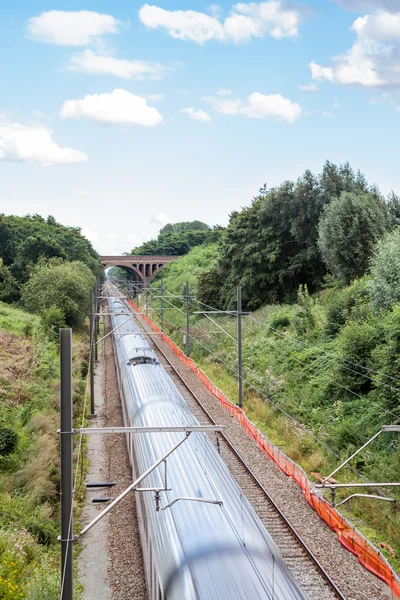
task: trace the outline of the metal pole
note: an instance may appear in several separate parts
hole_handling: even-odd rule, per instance
[[[90,391],[91,409],[91,413],[92,417],[95,413],[94,398],[94,356],[93,352],[94,346],[94,329],[95,329],[93,313],[94,307],[93,299],[94,291],[92,288],[90,291],[90,350],[89,359],[90,381]]]
[[[60,415],[61,419],[60,428],[60,442],[61,454],[60,461],[61,491],[60,495],[61,501],[61,600],[73,600],[73,594],[73,468],[73,444],[72,421],[72,329],[60,329]]]
[[[190,328],[189,319],[190,315],[189,310],[189,283],[190,282],[186,281],[186,355],[190,357]]]
[[[163,296],[164,292],[163,283],[163,278],[161,274],[160,289],[160,293],[161,313],[161,330],[164,331],[164,300]]]
[[[99,304],[98,295],[99,297],[99,283],[97,278],[95,283],[94,290],[94,314],[95,312],[93,327],[93,339],[94,357],[94,361],[98,361],[98,349],[97,342],[98,328],[99,320],[97,316]]]
[[[148,287],[147,282],[146,280],[145,297],[145,313],[147,317],[148,315]]]
[[[97,278],[96,285],[97,283],[96,296],[96,313],[99,313],[100,311],[100,278]],[[100,322],[99,317],[96,317],[97,325],[97,334],[101,333],[100,332]],[[97,353],[96,355],[96,361],[97,359]]]
[[[242,370],[242,305],[241,290],[241,286],[237,286],[237,338],[238,366],[238,400],[239,406],[241,409],[243,405]]]

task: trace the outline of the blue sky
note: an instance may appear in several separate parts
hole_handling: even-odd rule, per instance
[[[200,219],[212,224],[226,224],[230,212],[248,204],[265,181],[271,186],[300,175],[307,167],[318,173],[326,159],[336,162],[348,160],[386,193],[393,189],[399,192],[398,149],[400,110],[400,12],[396,11],[397,0],[312,0],[305,2],[271,0],[236,4],[227,1],[212,5],[198,0],[179,2],[168,0],[154,4],[102,1],[21,1],[0,5],[2,60],[0,68],[0,145],[1,211],[10,214],[51,214],[64,224],[79,225],[101,253],[120,253],[155,235],[166,221]]]

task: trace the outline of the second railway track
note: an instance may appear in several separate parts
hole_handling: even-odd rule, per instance
[[[225,433],[221,432],[217,434],[210,434],[210,439],[216,446],[222,458],[230,470],[235,479],[273,539],[280,551],[284,561],[310,600],[347,600],[339,589],[280,509]],[[163,365],[184,397],[191,411],[201,424],[217,424],[198,396],[170,360],[157,341],[154,335],[150,335],[139,318],[135,316],[135,320],[143,333],[149,337],[150,342]]]

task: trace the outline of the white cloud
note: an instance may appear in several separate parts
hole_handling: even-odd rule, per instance
[[[306,92],[310,92],[315,93],[319,91],[319,90],[318,86],[314,83],[312,83],[308,85],[301,85],[301,84],[298,86],[300,90]]]
[[[333,113],[329,111],[325,111],[322,113],[323,117],[331,119],[335,118],[335,117],[334,113]]]
[[[165,99],[165,95],[161,93],[157,94],[151,94],[147,95],[147,100],[151,102],[163,102]]]
[[[221,96],[231,95],[232,93],[232,91],[228,89],[219,89],[218,91],[217,89],[216,95]]]
[[[148,126],[154,126],[162,123],[162,115],[158,112],[156,108],[148,106],[146,99],[128,92],[122,89],[115,89],[112,93],[108,93],[88,95],[79,100],[67,100],[63,105],[60,112],[60,117],[66,119],[86,119],[105,123],[122,124],[132,124]]]
[[[340,103],[338,99],[337,98],[333,98],[332,107],[335,109],[340,108]]]
[[[85,10],[81,11],[68,11],[52,10],[42,13],[40,16],[29,19],[27,28],[29,36],[34,40],[46,43],[64,46],[78,46],[87,45],[97,40],[103,35],[118,33],[120,25],[120,22],[110,15]]]
[[[351,29],[356,33],[356,40],[352,47],[345,53],[333,58],[331,66],[322,66],[313,61],[310,65],[311,73],[314,80],[327,80],[333,83],[343,85],[358,85],[371,88],[378,87],[400,87],[400,71],[399,67],[400,51],[400,12],[395,14],[382,11],[356,18]]]
[[[105,75],[112,75],[126,79],[149,80],[157,80],[163,78],[169,69],[160,64],[139,60],[133,60],[119,59],[112,56],[96,53],[91,50],[87,49],[84,52],[73,55],[70,60],[67,66],[67,70],[90,74]]]
[[[88,158],[86,154],[82,152],[68,147],[62,148],[55,143],[52,138],[52,132],[48,129],[42,126],[31,126],[18,123],[0,122],[0,160],[36,163],[46,166],[50,166],[59,163],[75,163],[86,162]]]
[[[293,102],[279,94],[265,95],[254,91],[245,101],[235,98],[207,97],[202,99],[211,105],[216,112],[229,115],[237,115],[241,114],[251,118],[255,118],[262,119],[270,117],[274,117],[291,123],[295,122],[302,114],[302,110],[299,104]]]
[[[150,223],[159,225],[164,226],[168,223],[170,222],[170,218],[165,214],[161,212],[153,216],[150,222]]]
[[[205,111],[196,109],[192,107],[188,107],[190,108],[182,108],[180,112],[188,114],[192,119],[197,120],[204,122],[208,122],[211,121],[211,118]]]
[[[168,10],[146,4],[139,10],[139,18],[145,26],[152,29],[161,28],[166,30],[171,37],[182,40],[189,40],[202,44],[212,39],[222,42],[232,41],[236,43],[248,41],[253,37],[260,38],[270,35],[275,38],[294,37],[299,34],[300,14],[295,9],[284,9],[281,0],[270,0],[265,2],[239,3],[233,6],[229,16],[223,21],[216,16],[212,16],[191,10]]]

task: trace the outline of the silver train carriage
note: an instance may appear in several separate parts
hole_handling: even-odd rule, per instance
[[[150,600],[245,600],[306,600],[306,596],[299,587],[284,564],[274,543],[205,432],[194,432],[167,459],[167,476],[169,491],[161,491],[156,505],[154,492],[135,492],[140,528],[140,534],[149,596]],[[189,410],[183,398],[132,320],[122,324],[129,316],[130,312],[122,300],[109,299],[109,309],[112,314],[112,328],[118,327],[114,334],[116,364],[123,405],[125,426],[191,426],[200,424]],[[133,474],[136,478],[146,471],[186,434],[182,432],[127,434],[127,443]],[[165,488],[165,465],[161,464],[140,485],[147,488]],[[217,501],[221,504],[211,504],[203,500]]]

